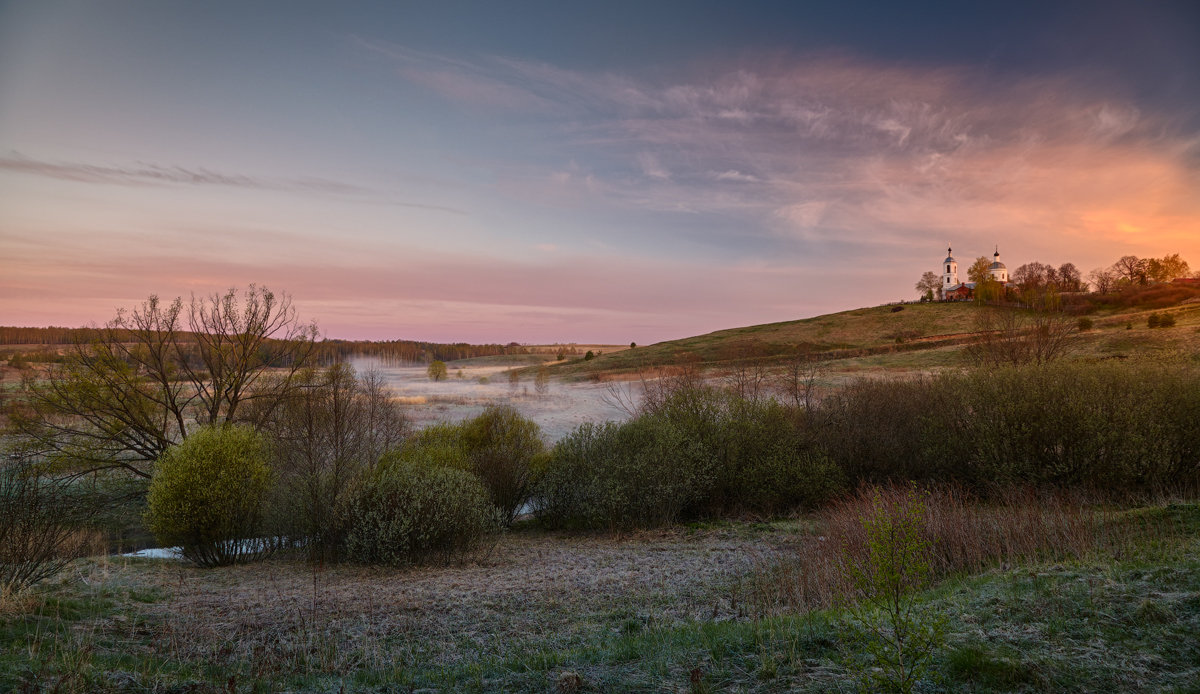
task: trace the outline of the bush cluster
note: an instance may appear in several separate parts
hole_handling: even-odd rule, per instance
[[[202,429],[170,449],[159,461],[149,494],[148,524],[163,545],[180,545],[186,558],[207,567],[259,557],[280,546],[302,543],[313,561],[348,560],[396,565],[456,556],[475,547],[499,527],[511,523],[528,501],[536,463],[544,448],[537,425],[509,407],[493,407],[465,423],[433,425],[396,445],[405,428],[403,419],[386,409],[386,397],[378,396],[369,377],[360,384],[352,371],[336,366],[323,375],[312,375],[313,387],[283,409],[268,437],[247,428],[231,426]]]
[[[750,401],[708,387],[688,387],[657,401],[653,409],[624,423],[585,424],[559,442],[551,452],[534,498],[539,517],[553,527],[620,528],[656,526],[692,518],[747,512],[772,513],[799,506],[812,506],[829,497],[841,486],[841,475],[825,456],[804,442],[805,431],[796,425],[794,411],[771,400]]]
[[[1200,483],[1200,371],[1180,366],[1060,363],[1038,366],[1008,367],[908,380],[860,380],[806,409],[784,406],[772,400],[745,400],[718,390],[692,385],[655,400],[650,408],[623,424],[583,425],[553,447],[534,498],[539,517],[552,527],[617,528],[656,526],[681,520],[743,513],[768,514],[820,504],[849,485],[895,481],[956,482],[985,495],[1005,485],[1135,491],[1171,484]]]
[[[478,416],[456,424],[444,423],[430,426],[409,439],[404,445],[384,456],[382,464],[386,466],[402,462],[453,468],[469,472],[479,479],[505,525],[510,525],[528,501],[532,490],[535,467],[545,448],[538,425],[509,405],[490,406]]]
[[[828,399],[818,411],[815,439],[850,478],[881,482],[891,480],[961,481],[981,491],[992,485],[1023,484],[1102,489],[1142,489],[1166,483],[1193,483],[1200,480],[1200,373],[1180,367],[1082,363],[996,369],[903,382],[861,382]]]

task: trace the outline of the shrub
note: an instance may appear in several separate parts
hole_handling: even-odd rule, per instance
[[[34,466],[13,460],[0,463],[0,597],[21,591],[57,574],[73,559],[86,553],[88,538],[82,527],[93,515],[96,509],[65,480],[49,477]]]
[[[927,617],[916,609],[913,593],[930,586],[933,576],[932,561],[933,547],[924,532],[926,508],[920,494],[911,488],[906,494],[884,496],[876,489],[867,513],[859,519],[865,536],[862,547],[843,546],[844,566],[862,600],[848,604],[849,617],[869,635],[866,646],[876,665],[863,673],[867,688],[874,691],[910,692],[928,670],[932,657],[944,640],[944,619]]]
[[[273,475],[268,463],[269,452],[266,440],[248,427],[225,425],[199,429],[178,445],[167,450],[157,463],[148,494],[147,525],[162,545],[179,545],[183,557],[201,566],[221,566],[264,556],[276,548],[275,540],[257,537],[263,522]]]
[[[472,549],[499,528],[499,520],[480,481],[470,473],[453,468],[397,462],[370,474],[349,496],[341,511],[344,533],[344,553],[352,561],[401,566],[436,558],[447,561]]]
[[[596,528],[610,529],[658,526],[675,522],[687,507],[703,499],[713,484],[714,475],[702,453],[702,446],[666,418],[642,416],[625,423],[584,424],[559,442],[552,451],[535,498],[535,507],[539,517],[553,527]]]
[[[406,439],[400,447],[387,452],[380,459],[380,468],[389,468],[403,463],[436,467],[445,467],[470,472],[471,468],[469,454],[462,432],[462,425],[450,423],[439,423],[428,426]]]
[[[962,395],[961,406],[946,411],[943,421],[945,426],[940,469],[948,469],[957,464],[966,478],[978,486],[1009,483],[1028,483],[1117,489],[1126,486],[1141,486],[1162,479],[1169,442],[1162,436],[1161,417],[1150,386],[1160,378],[1148,370],[1117,365],[1060,365],[1047,367],[978,372],[944,382],[944,387]]]
[[[1085,317],[1080,317],[1077,322],[1077,327],[1080,332],[1091,330],[1094,326],[1094,323],[1092,319]]]
[[[520,510],[529,499],[533,482],[532,465],[534,458],[544,450],[540,429],[536,423],[524,417],[512,406],[503,405],[488,407],[481,415],[460,424],[462,442],[468,456],[472,472],[480,479],[506,525],[511,524]]]
[[[793,420],[794,412],[772,400],[753,402],[731,398],[717,423],[719,440],[712,453],[717,459],[717,482],[706,503],[711,512],[728,513],[751,512],[771,514],[799,507],[813,507],[833,496],[842,486],[842,471],[797,428]]]
[[[1161,323],[1161,319],[1158,313],[1151,313],[1147,319],[1147,324],[1149,328],[1156,328],[1160,327]]]

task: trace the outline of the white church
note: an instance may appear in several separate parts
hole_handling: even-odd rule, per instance
[[[942,264],[941,296],[943,300],[968,300],[973,298],[976,282],[959,282],[958,265],[952,253],[952,248],[948,247],[947,256]],[[991,278],[1005,287],[1011,286],[1008,269],[1000,260],[997,246],[993,257],[993,261],[988,270]]]

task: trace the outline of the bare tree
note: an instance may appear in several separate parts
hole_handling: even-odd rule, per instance
[[[784,363],[783,369],[776,376],[776,387],[794,406],[808,410],[814,405],[817,394],[817,386],[819,379],[826,371],[827,365],[819,359],[815,353],[807,349],[800,349]]]
[[[967,348],[967,355],[979,365],[988,366],[1043,364],[1051,362],[1068,354],[1073,347],[1074,339],[1078,331],[1078,323],[1062,312],[1051,308],[1031,309],[999,308],[980,313],[978,325],[979,339]]]
[[[359,379],[350,365],[337,364],[320,372],[306,371],[301,385],[279,408],[267,430],[275,442],[276,469],[279,473],[281,498],[275,505],[283,516],[279,521],[282,531],[307,538],[311,558],[328,558],[337,544],[334,512],[346,489],[365,471],[373,467],[385,452],[401,443],[408,429],[408,421],[378,372],[368,371]]]
[[[765,361],[761,356],[757,356],[758,350],[752,345],[743,345],[730,350],[726,353],[733,355],[732,363],[726,368],[721,377],[724,387],[741,399],[757,402],[764,394],[770,375]]]
[[[298,386],[298,375],[312,354],[318,332],[316,326],[300,322],[287,294],[276,295],[264,287],[250,286],[243,295],[233,288],[224,294],[192,299],[186,306],[179,297],[165,307],[155,295],[133,311],[119,311],[116,318],[103,327],[82,332],[60,365],[41,378],[29,377],[24,384],[25,397],[8,412],[16,433],[48,453],[94,469],[118,467],[148,478],[152,463],[197,426],[238,422],[261,428],[278,407]]]
[[[536,392],[539,396],[543,396],[547,394],[549,390],[550,375],[548,369],[544,366],[539,366],[535,373],[534,383]]]
[[[1124,280],[1131,284],[1145,284],[1147,280],[1147,262],[1144,260],[1132,255],[1122,256],[1113,266],[1112,270],[1119,278]]]
[[[87,537],[81,531],[84,524],[91,520],[98,508],[96,493],[81,494],[77,481],[69,477],[55,477],[27,462],[21,454],[4,451],[5,460],[0,460],[0,595],[18,592],[58,573],[72,560],[87,553],[88,547]]]
[[[1117,277],[1114,271],[1109,268],[1095,268],[1089,274],[1089,281],[1096,292],[1102,294],[1106,294],[1111,292],[1115,286]]]

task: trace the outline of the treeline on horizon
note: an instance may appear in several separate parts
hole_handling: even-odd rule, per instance
[[[386,364],[425,363],[436,360],[451,361],[462,359],[506,355],[522,355],[536,353],[538,349],[512,342],[505,345],[496,344],[442,343],[398,339],[383,341],[325,339],[316,343],[312,357],[314,364],[323,366],[343,362],[355,357],[368,357],[378,359]],[[0,326],[0,346],[33,345],[48,347],[86,343],[95,338],[98,328],[38,327]],[[576,354],[578,350],[574,344],[566,345],[553,345],[543,349],[550,353]],[[265,354],[266,361],[272,361],[270,354]],[[269,353],[270,347],[269,340],[265,348]]]

